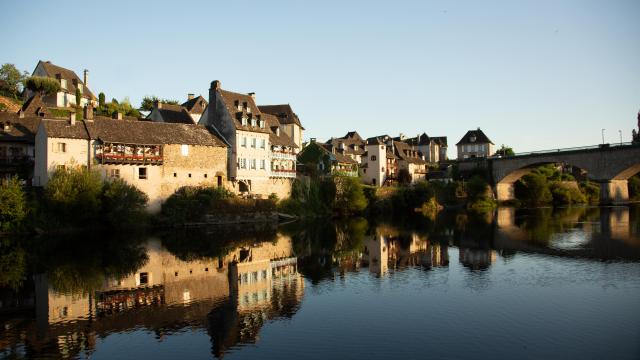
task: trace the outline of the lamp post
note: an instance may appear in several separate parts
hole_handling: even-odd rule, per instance
[[[601,131],[602,135],[602,144],[606,143],[604,141],[604,134],[605,130],[604,127]]]
[[[623,131],[619,130],[620,140],[620,145],[622,145],[622,132]]]

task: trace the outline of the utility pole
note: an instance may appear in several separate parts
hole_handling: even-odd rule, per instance
[[[604,139],[604,135],[605,129],[603,128],[601,132],[602,134],[602,144],[606,143],[605,142]]]
[[[620,145],[622,145],[622,132],[623,131],[619,130],[620,140]]]

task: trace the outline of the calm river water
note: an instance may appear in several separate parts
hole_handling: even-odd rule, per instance
[[[221,228],[156,234],[96,235],[44,239],[0,240],[0,354],[0,358],[185,359],[227,358],[232,359],[469,359],[494,358],[549,359],[640,359],[640,207],[597,208],[518,210],[503,208],[493,214],[441,213],[434,219],[422,218],[373,222],[362,218],[341,222],[295,223],[274,228]]]

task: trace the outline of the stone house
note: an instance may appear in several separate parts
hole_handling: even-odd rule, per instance
[[[410,176],[413,182],[425,179],[427,174],[426,163],[421,152],[414,147],[404,142],[392,138],[387,135],[383,135],[367,139],[365,156],[363,156],[363,182],[376,186],[382,186],[386,184],[390,184],[398,180],[398,175],[401,170],[406,170]]]
[[[71,166],[79,166],[98,171],[104,179],[120,178],[134,185],[149,196],[149,212],[160,211],[161,203],[179,188],[185,186],[226,186],[227,146],[224,141],[202,126],[196,125],[123,120],[92,116],[90,111],[85,111],[85,121],[75,121],[75,114],[71,115],[69,120],[42,120],[36,134],[35,170],[34,185],[45,186],[53,171]]]
[[[447,137],[430,137],[425,133],[424,133],[413,138],[407,138],[402,135],[394,140],[402,141],[419,150],[424,155],[426,163],[435,164],[447,160],[446,152],[447,150]]]
[[[269,139],[269,143],[271,150],[269,169],[271,179],[281,179],[283,180],[296,178],[296,164],[298,147],[294,142],[281,128],[277,117],[266,113],[262,114],[267,126],[270,130]]]
[[[43,98],[44,103],[50,107],[58,107],[62,108],[73,107],[76,105],[76,88],[80,91],[81,96],[80,105],[83,107],[90,103],[93,106],[97,106],[97,99],[88,87],[88,70],[84,69],[84,80],[80,79],[77,74],[73,71],[53,64],[49,61],[39,61],[32,74],[34,76],[46,77],[58,80],[60,83],[60,90],[56,94],[48,95]],[[34,95],[33,92],[27,89],[25,92],[25,99]]]
[[[365,152],[365,141],[356,131],[352,131],[340,138],[331,138],[324,144],[329,150],[349,157],[356,161],[359,165],[363,163],[362,157]]]
[[[322,175],[337,175],[357,177],[358,173],[359,164],[353,159],[336,151],[330,144],[319,144],[313,137],[309,144],[300,151],[297,158],[299,163],[303,164],[307,173],[317,172]],[[314,169],[309,169],[310,166]]]
[[[485,134],[479,127],[475,130],[469,130],[456,145],[457,147],[457,159],[462,160],[470,158],[484,157],[488,157],[495,153],[495,145]]]
[[[45,116],[50,117],[50,114],[39,95],[35,95],[25,102],[21,108],[16,112],[0,112],[0,180],[17,176],[27,184],[30,184],[33,177],[33,168],[35,156],[35,135],[38,127],[41,121]]]
[[[281,198],[289,197],[293,177],[289,175],[287,181],[283,181],[282,172],[272,172],[270,166],[274,164],[272,160],[280,155],[274,152],[280,146],[272,147],[270,141],[274,134],[270,126],[277,124],[273,121],[268,125],[267,120],[255,102],[255,93],[245,94],[222,90],[220,80],[212,81],[209,93],[209,104],[200,119],[199,124],[208,127],[221,136],[229,145],[227,175],[235,192],[264,197],[274,194]],[[302,135],[301,130],[291,138],[294,140]],[[278,127],[282,130],[281,124],[278,119]]]

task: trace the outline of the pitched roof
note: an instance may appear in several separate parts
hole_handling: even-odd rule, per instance
[[[42,123],[46,131],[47,137],[52,138],[82,139],[88,139],[89,137],[88,133],[83,121],[76,121],[74,125],[71,125],[69,120],[43,119]]]
[[[337,152],[332,152],[331,149],[331,145],[329,144],[318,144],[321,149],[322,149],[328,153],[335,158],[335,159],[338,163],[357,164],[357,161],[348,156],[346,156]]]
[[[490,143],[493,144],[493,143],[484,133],[479,127],[477,130],[469,130],[456,145],[465,144]]]
[[[198,114],[202,114],[208,105],[208,102],[202,96],[198,96],[186,101],[186,102],[182,104],[182,107],[186,108],[186,109],[189,113]]]
[[[262,116],[266,123],[266,125],[271,131],[269,135],[269,140],[270,144],[274,145],[283,146],[288,146],[294,148],[298,147],[293,141],[286,133],[282,131],[278,131],[280,125],[277,118],[274,116],[269,114],[263,113]]]
[[[163,103],[160,107],[156,109],[161,115],[164,122],[170,123],[194,124],[193,119],[186,108],[180,105],[167,104]]]
[[[36,93],[23,104],[21,111],[27,116],[51,117],[51,113],[43,102],[40,94]]]
[[[103,117],[96,117],[96,120],[84,122],[92,139],[97,139],[107,142],[129,143],[134,144],[178,144],[228,147],[223,141],[203,126],[194,124],[168,123],[141,121],[119,120]]]
[[[7,142],[26,142],[33,143],[35,140],[35,135],[42,119],[41,117],[31,116],[27,116],[20,118],[17,113],[4,112],[0,112],[0,141]],[[8,130],[4,130],[4,125],[8,123]]]
[[[344,154],[363,155],[365,152],[364,145],[365,147],[365,142],[356,131],[351,131],[344,136],[340,138],[332,138],[328,140],[325,144],[330,145],[338,151]],[[343,148],[341,148],[341,144],[343,144]]]
[[[396,140],[403,141],[411,145],[417,145],[415,146],[422,145],[429,145],[431,141],[431,138],[425,133],[422,134],[417,136],[413,138],[409,138],[402,140],[398,137],[393,139]]]
[[[87,86],[83,82],[74,71],[53,64],[49,61],[39,61],[43,66],[43,68],[49,77],[56,78],[58,74],[63,79],[67,80],[67,84],[66,89],[70,94],[75,94],[76,88],[75,83],[79,83],[83,85],[83,89],[82,96],[90,99],[95,100],[96,98]]]
[[[238,93],[227,91],[222,89],[218,89],[221,96],[229,113],[233,119],[236,129],[240,130],[265,133],[270,133],[271,131],[265,127],[266,128],[254,127],[250,126],[250,121],[247,126],[243,126],[241,120],[244,115],[248,118],[259,117],[262,115],[252,96],[245,94]],[[237,110],[239,105],[243,110]],[[244,108],[244,104],[246,104],[247,109]]]
[[[268,113],[277,117],[281,124],[295,124],[303,128],[297,114],[295,114],[289,104],[281,104],[279,105],[260,105],[259,107],[262,112]]]
[[[419,164],[426,164],[426,162],[421,158],[422,154],[419,150],[412,149],[410,145],[404,142],[400,141],[394,141],[393,144],[395,148],[395,154],[402,160],[406,161],[410,163]]]
[[[448,146],[447,143],[447,137],[445,136],[441,136],[439,137],[431,137],[432,141],[433,140],[441,146],[445,146],[444,147]]]

